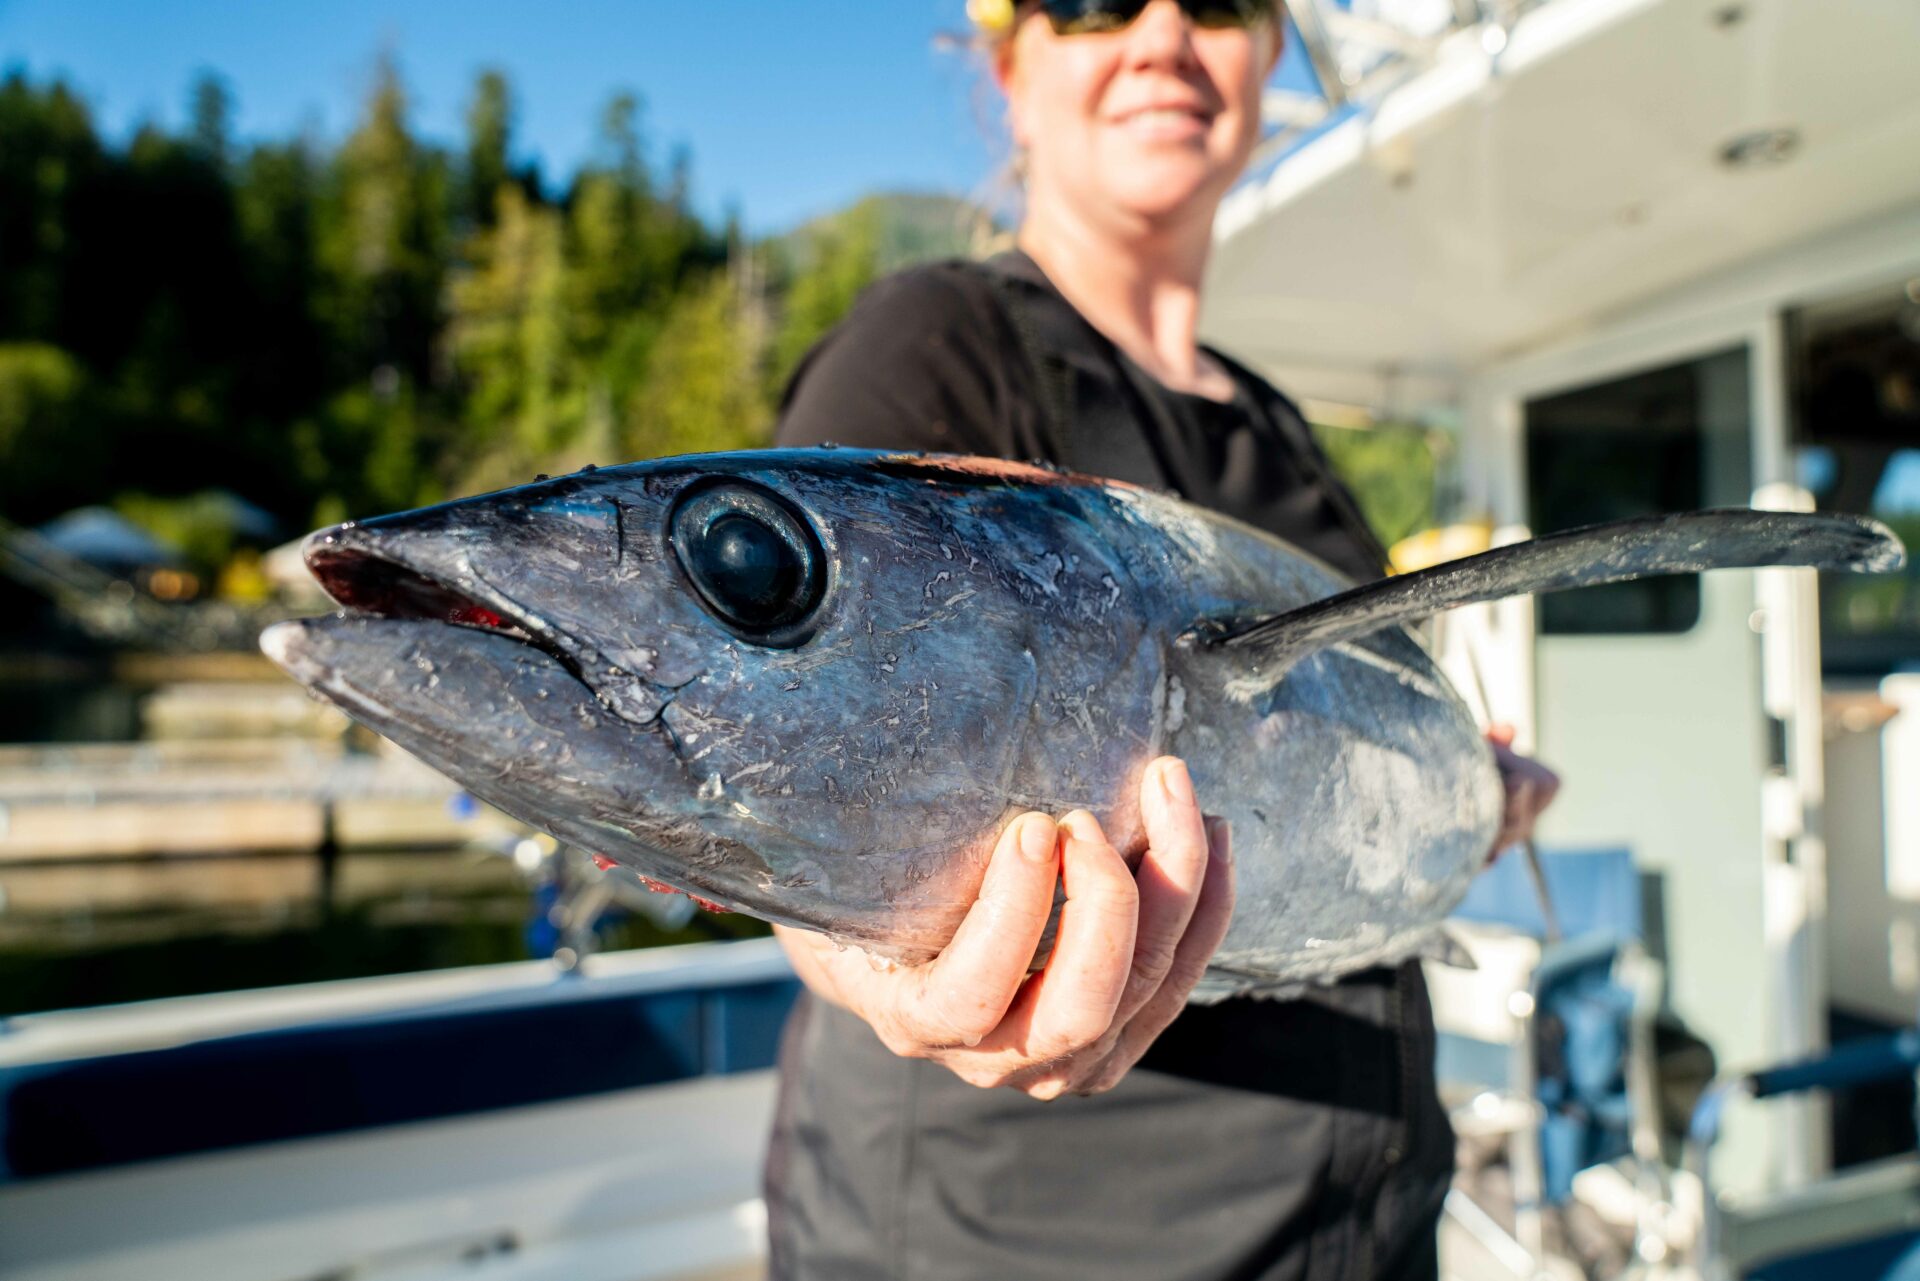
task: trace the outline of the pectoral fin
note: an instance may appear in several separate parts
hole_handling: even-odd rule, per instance
[[[1868,518],[1840,514],[1716,509],[1633,519],[1564,531],[1359,587],[1282,614],[1226,627],[1202,626],[1187,635],[1192,642],[1252,657],[1263,671],[1283,670],[1312,652],[1459,606],[1515,596],[1714,569],[1792,566],[1837,571],[1880,572],[1895,570],[1905,564],[1905,549],[1889,528]]]
[[[1420,945],[1414,954],[1418,959],[1431,961],[1454,968],[1469,971],[1476,971],[1478,966],[1469,949],[1454,935],[1443,927],[1433,931]]]

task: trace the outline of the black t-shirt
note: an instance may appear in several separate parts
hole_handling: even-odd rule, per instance
[[[1115,1090],[1042,1104],[1010,1090],[977,1090],[937,1065],[894,1057],[862,1022],[827,1003],[803,996],[783,1041],[780,1101],[768,1157],[766,1184],[773,1281],[971,1281],[975,1278],[1206,1278],[1283,1281],[1435,1276],[1434,1227],[1452,1166],[1451,1134],[1433,1093],[1433,1032],[1417,965],[1367,972],[1294,1001],[1234,1000],[1184,1011]],[[1168,489],[1283,537],[1358,579],[1377,576],[1383,556],[1287,400],[1230,360],[1237,393],[1228,404],[1170,391],[1093,332],[1023,254],[994,261],[923,266],[878,282],[800,365],[786,397],[777,443],[951,452],[1040,461]],[[1035,366],[1050,357],[1049,337],[1068,349],[1062,368]]]
[[[927,265],[882,280],[863,294],[846,321],[818,344],[795,372],[783,405],[777,443],[950,452],[1048,463],[1166,490],[1284,538],[1360,581],[1380,576],[1384,556],[1291,403],[1246,368],[1215,352],[1234,378],[1235,395],[1228,403],[1171,390],[1150,376],[1078,317],[1027,256],[1015,252],[983,265],[958,262]],[[1006,288],[1025,292],[1029,306],[1048,309],[1042,321],[1078,327],[1069,334],[1081,384],[1104,383],[1094,400],[1106,422],[1085,423],[1087,395],[1065,409],[1076,421],[1063,432],[1049,424],[1045,395],[1006,303]]]

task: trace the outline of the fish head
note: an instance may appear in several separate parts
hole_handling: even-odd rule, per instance
[[[1098,529],[1096,487],[867,452],[807,450],[675,458],[594,471],[315,533],[305,549],[310,570],[346,613],[276,626],[262,639],[266,652],[303,683],[511,815],[677,889],[773,920],[815,928],[906,958],[937,952],[974,899],[990,847],[1004,821],[1021,807],[1082,799],[1035,780],[1059,773],[1053,690],[1141,676],[1144,626],[1122,565]],[[1084,774],[1107,783],[1111,762],[1086,760]]]

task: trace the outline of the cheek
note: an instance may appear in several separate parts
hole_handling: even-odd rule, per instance
[[[1249,42],[1240,37],[1233,47],[1215,51],[1215,56],[1204,60],[1204,66],[1222,100],[1244,128],[1257,122],[1264,82],[1263,69],[1265,65],[1258,42]]]
[[[1016,140],[1028,146],[1059,138],[1067,149],[1080,145],[1072,140],[1089,128],[1099,115],[1102,97],[1117,65],[1111,51],[1091,46],[1096,42],[1066,42],[1032,52],[1010,109],[1016,128]]]

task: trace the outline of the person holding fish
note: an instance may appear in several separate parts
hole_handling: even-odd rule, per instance
[[[1570,531],[1382,581],[1383,554],[1289,400],[1194,334],[1214,210],[1247,161],[1281,38],[1276,0],[976,0],[975,11],[1028,179],[1019,249],[984,263],[935,263],[879,282],[801,364],[783,407],[782,442],[872,446],[687,456],[598,469],[316,532],[305,561],[341,612],[273,625],[261,648],[300,682],[507,813],[665,886],[776,921],[808,993],[789,1022],[766,1184],[773,1275],[787,1279],[1431,1277],[1452,1138],[1434,1094],[1432,1020],[1417,961],[1488,853],[1526,833],[1557,784],[1496,736],[1492,747],[1406,624],[1460,604],[1664,573],[1788,564],[1868,573],[1899,568],[1905,552],[1890,529],[1859,516],[1738,510],[1672,513]],[[1236,875],[1230,832],[1205,811],[1232,815],[1248,855]]]
[[[932,1281],[947,1278],[1348,1278],[1436,1276],[1435,1226],[1452,1167],[1452,1133],[1434,1094],[1432,1017],[1417,961],[1281,998],[1187,1003],[1234,911],[1231,833],[1206,810],[1179,759],[1147,762],[1138,781],[1140,833],[1119,849],[1089,813],[1021,815],[1005,826],[973,909],[942,954],[922,966],[886,966],[813,932],[779,929],[807,990],[786,1035],[781,1099],[766,1172],[773,1273],[787,1281]],[[1282,51],[1278,0],[972,0],[968,8],[1005,106],[1026,196],[1017,249],[987,262],[922,266],[876,284],[799,368],[785,398],[778,441],[1030,459],[1171,491],[1280,536],[1361,582],[1380,577],[1386,557],[1285,396],[1195,336],[1214,215],[1258,140],[1260,94]],[[1551,772],[1514,754],[1495,737],[1508,800],[1498,849],[1525,836],[1559,785]],[[1043,968],[1028,972],[1051,917],[1058,922]]]

